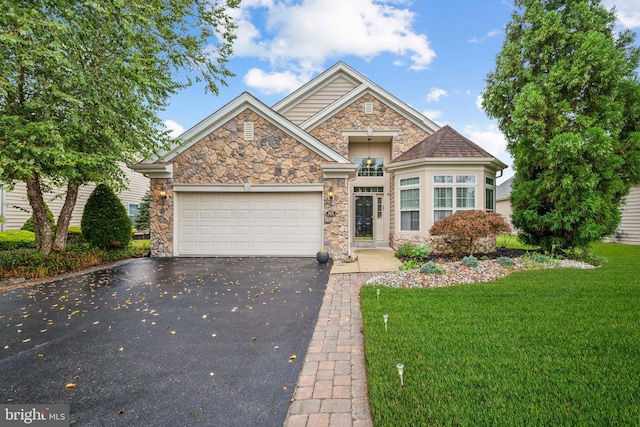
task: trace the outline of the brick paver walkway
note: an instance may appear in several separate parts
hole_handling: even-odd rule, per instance
[[[373,427],[368,404],[361,316],[359,294],[360,288],[367,279],[380,273],[350,273],[348,274],[332,274],[329,279],[316,326],[307,352],[294,396],[283,427]]]

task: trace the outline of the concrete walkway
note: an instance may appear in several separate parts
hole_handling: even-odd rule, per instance
[[[284,425],[286,427],[372,427],[373,425],[368,403],[359,293],[361,287],[366,280],[385,271],[397,271],[400,264],[391,249],[362,249],[357,252],[358,262],[346,264],[334,264],[325,293],[319,315],[290,407]]]

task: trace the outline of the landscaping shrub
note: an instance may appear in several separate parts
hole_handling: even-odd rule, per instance
[[[396,257],[401,259],[408,258],[415,260],[422,260],[428,257],[432,250],[429,246],[419,245],[411,242],[400,244],[396,252]]]
[[[513,266],[515,265],[515,261],[511,258],[507,257],[498,257],[496,261],[498,264],[506,266]]]
[[[0,232],[0,251],[9,251],[17,249],[35,248],[35,236],[32,231],[18,230],[8,230],[10,231]]]
[[[87,201],[81,222],[82,236],[87,242],[99,248],[108,249],[126,248],[132,239],[131,226],[131,222],[124,207],[111,188],[103,184],[99,184],[94,190]]]
[[[413,259],[420,260],[427,258],[431,252],[431,248],[427,246],[413,246],[415,247],[411,248],[409,256]]]
[[[51,225],[52,233],[55,233],[56,227],[55,220],[53,214],[46,203],[44,204],[46,215]],[[24,224],[21,229],[21,230],[33,232],[35,231],[34,224],[33,215],[28,218],[28,219]]]
[[[403,261],[403,263],[399,268],[399,270],[403,271],[416,269],[420,268],[420,261],[410,258],[410,259]]]
[[[424,263],[423,263],[421,267],[420,266],[420,271],[425,274],[444,274],[446,270],[442,267],[436,265],[434,261],[429,261]]]
[[[459,211],[435,223],[430,230],[430,234],[435,235],[442,235],[456,237],[461,240],[468,239],[470,250],[469,255],[473,255],[475,243],[479,238],[490,236],[495,236],[501,233],[508,233],[512,230],[500,214],[487,212],[476,210],[469,210],[467,211]]]
[[[476,268],[478,265],[478,259],[475,257],[471,255],[463,258],[462,263],[466,266],[472,268]]]
[[[395,254],[397,258],[401,259],[405,258],[409,258],[412,251],[417,245],[416,244],[411,242],[407,242],[400,245],[398,247]]]
[[[82,244],[86,243],[82,236],[82,232],[81,227],[75,226],[70,226],[69,228],[68,226],[67,240],[67,244]]]

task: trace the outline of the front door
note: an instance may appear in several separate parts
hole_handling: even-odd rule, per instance
[[[371,195],[355,195],[355,234],[356,240],[373,240],[374,234],[373,226],[374,222],[374,211],[373,201],[374,197]]]

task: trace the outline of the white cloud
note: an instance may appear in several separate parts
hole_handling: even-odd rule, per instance
[[[476,106],[480,111],[484,111],[482,107],[483,97],[483,95],[481,94],[477,96],[476,101]]]
[[[443,113],[442,111],[438,110],[424,110],[423,112],[422,110],[422,114],[428,118],[434,121],[441,117]]]
[[[636,28],[640,28],[640,5],[638,0],[604,0],[603,5],[610,9],[615,6],[616,10],[616,15],[621,25],[628,29]]]
[[[426,36],[412,30],[417,15],[405,6],[405,1],[371,0],[243,0],[239,9],[232,13],[238,25],[237,39],[234,45],[234,55],[239,56],[252,56],[268,60],[272,69],[292,69],[301,74],[307,74],[323,69],[326,59],[349,55],[370,59],[382,53],[390,53],[398,57],[394,61],[395,66],[401,64],[400,60],[408,60],[410,69],[421,70],[426,68],[436,56]]]
[[[266,94],[287,93],[296,89],[305,83],[310,77],[297,75],[290,71],[280,72],[274,72],[268,73],[256,68],[251,68],[244,77],[243,80],[247,86],[255,88]]]
[[[443,97],[447,97],[448,95],[447,91],[443,89],[435,87],[432,87],[426,98],[427,102],[434,102],[438,101]]]
[[[169,130],[170,130],[170,135],[172,138],[176,138],[185,132],[183,126],[172,120],[167,120],[164,122],[164,126]]]
[[[480,38],[475,37],[471,39],[468,40],[469,43],[475,43],[473,44],[479,43],[483,43],[487,40],[486,39],[495,37],[503,33],[503,31],[495,29],[489,31],[486,35]]]
[[[483,127],[476,125],[465,125],[464,129],[462,133],[468,138],[499,159],[511,167],[513,163],[513,159],[506,149],[507,145],[507,141],[503,134],[495,124],[490,124]]]

